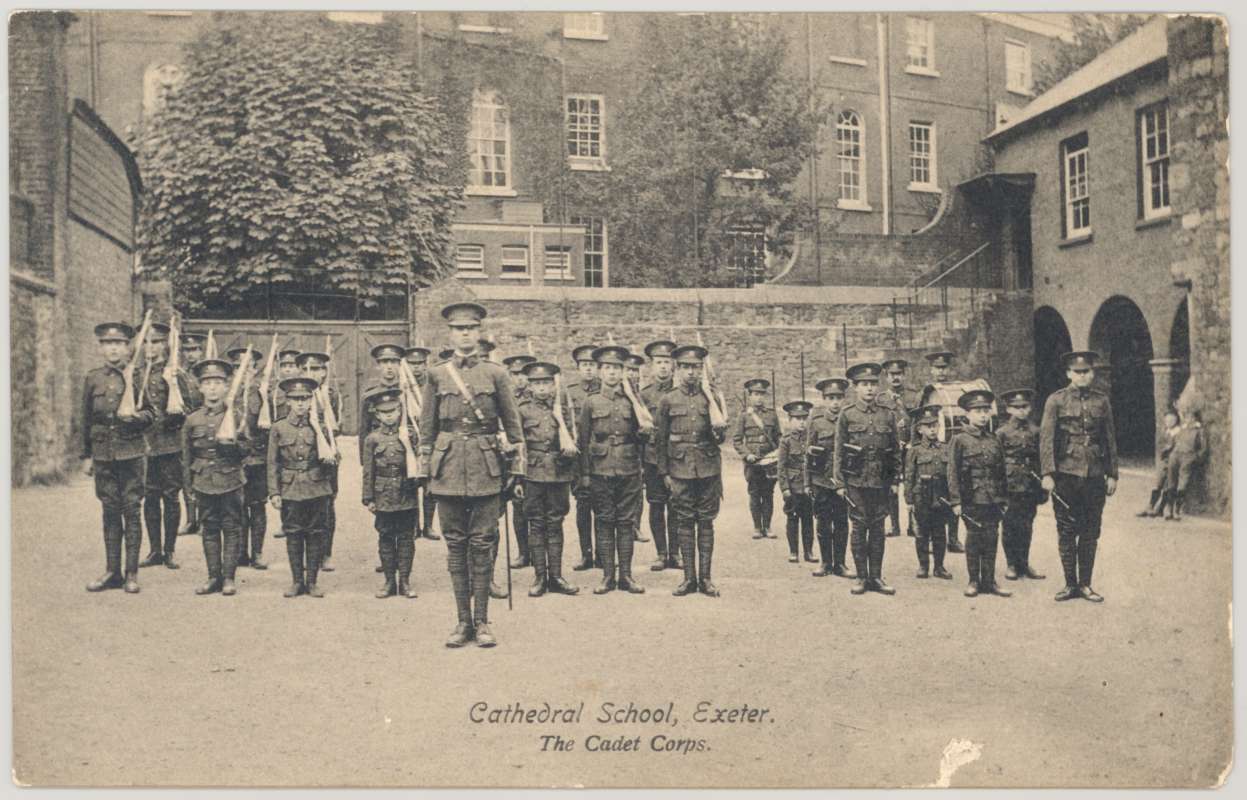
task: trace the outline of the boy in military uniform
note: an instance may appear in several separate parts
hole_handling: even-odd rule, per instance
[[[289,405],[288,412],[272,426],[267,457],[267,483],[270,493],[269,503],[279,512],[293,581],[283,597],[292,598],[304,593],[317,598],[325,596],[317,584],[322,548],[333,490],[331,479],[333,463],[324,463],[317,451],[316,435],[310,418],[313,393],[319,384],[313,379],[304,377],[285,378],[278,384]]]
[[[1102,602],[1104,598],[1090,587],[1106,497],[1115,493],[1118,471],[1115,428],[1108,396],[1092,387],[1093,369],[1099,355],[1091,350],[1066,353],[1062,358],[1071,384],[1051,394],[1046,402],[1040,429],[1040,455],[1042,486],[1053,498],[1058,534],[1058,547],[1066,584],[1054,597],[1058,602],[1081,596],[1092,602]]]
[[[644,401],[640,395],[642,376],[642,370],[646,362],[645,356],[635,352],[630,352],[625,361],[625,380],[629,380],[634,395],[644,406]],[[644,510],[645,499],[643,490],[637,497],[637,507],[634,516],[633,537],[636,542],[648,542],[649,538],[643,536],[641,532],[641,521]],[[645,446],[643,443],[641,448],[642,468],[642,486],[644,486],[644,456]]]
[[[554,413],[554,378],[560,371],[556,365],[544,362],[531,362],[523,367],[530,393],[519,405],[527,463],[523,494],[524,516],[529,520],[529,549],[534,568],[534,580],[528,591],[529,597],[540,597],[548,591],[561,594],[574,595],[580,590],[562,577],[563,521],[569,510],[569,488],[576,475],[576,449],[563,450],[560,444],[560,429]],[[571,410],[564,408],[565,420]]]
[[[744,473],[746,479],[750,510],[754,525],[754,539],[775,538],[770,529],[773,512],[773,497],[776,480],[772,475],[769,467],[757,464],[762,457],[775,452],[781,436],[778,418],[774,410],[765,405],[770,382],[759,377],[745,381],[746,405],[733,425],[732,442],[733,446],[744,462]]]
[[[662,395],[656,417],[657,468],[667,485],[683,558],[684,579],[673,592],[676,597],[698,592],[717,598],[720,594],[711,577],[714,536],[714,521],[718,514],[722,495],[720,446],[726,439],[726,426],[711,425],[709,402],[700,384],[703,366],[708,350],[698,345],[683,345],[672,352],[680,377],[678,388]]]
[[[205,336],[200,334],[183,333],[180,338],[180,347],[187,383],[190,388],[190,396],[183,394],[184,401],[189,401],[193,398],[193,402],[186,407],[187,413],[202,405],[202,397],[192,371],[194,364],[203,358]],[[179,536],[199,532],[199,524],[197,510],[193,503],[193,493],[184,486],[180,491],[186,507],[186,515],[177,532]]]
[[[151,549],[149,555],[139,564],[140,568],[164,563],[170,569],[180,568],[174,556],[181,515],[179,495],[183,488],[180,440],[180,432],[187,414],[199,406],[198,390],[181,369],[175,377],[183,399],[184,411],[178,414],[166,414],[170,388],[163,374],[168,357],[169,326],[154,322],[150,327],[146,351],[149,373],[145,403],[161,416],[146,432],[147,461],[144,485],[143,513]]]
[[[429,348],[421,346],[406,348],[405,357],[418,391],[422,393],[427,379],[428,360],[431,353]],[[433,532],[433,521],[436,509],[436,501],[425,485],[421,484],[420,488],[422,520],[416,532],[416,538],[423,538],[434,541],[442,538]]]
[[[374,516],[374,526],[378,533],[378,549],[386,584],[375,594],[378,599],[399,595],[409,598],[418,596],[409,584],[414,556],[414,531],[416,520],[417,497],[414,477],[406,474],[406,447],[400,437],[410,436],[405,420],[401,420],[400,388],[396,387],[376,389],[364,398],[376,423],[364,440],[362,460],[362,502]]]
[[[576,502],[576,521],[582,558],[572,569],[579,571],[602,567],[600,559],[594,555],[594,532],[591,494],[586,482],[582,482],[579,477],[573,486],[572,494]],[[596,345],[582,345],[573,349],[572,358],[580,378],[579,382],[566,387],[566,395],[574,415],[577,419],[589,396],[599,390],[598,366],[592,357]]]
[[[824,403],[811,412],[807,429],[807,475],[821,558],[820,568],[812,573],[815,577],[831,576],[851,577],[845,565],[849,537],[848,502],[837,493],[833,465],[835,435],[849,381],[843,378],[834,377],[820,380],[815,387],[822,395]],[[807,543],[805,555],[807,561],[815,561]]]
[[[529,523],[524,512],[523,501],[513,498],[510,503],[512,514],[512,523],[519,555],[518,559],[510,563],[513,569],[529,568],[532,564],[530,556]],[[503,363],[507,368],[513,382],[517,406],[529,397],[528,380],[523,370],[525,365],[536,361],[536,357],[526,354],[516,354],[503,359]]]
[[[1197,411],[1188,411],[1182,416],[1180,425],[1174,435],[1173,446],[1166,463],[1166,485],[1169,496],[1169,510],[1165,519],[1181,520],[1185,498],[1191,476],[1195,468],[1204,461],[1207,451],[1203,435],[1202,424]]]
[[[652,432],[642,428],[633,407],[622,386],[627,349],[621,346],[609,345],[595,349],[593,356],[598,365],[601,384],[598,391],[588,396],[579,413],[578,428],[578,444],[581,458],[580,483],[589,487],[592,499],[597,553],[603,567],[603,581],[594,590],[594,594],[604,594],[618,588],[631,593],[643,593],[644,589],[632,576],[634,515],[639,511],[637,496],[642,490],[640,449],[643,437]],[[618,563],[618,585],[614,574]]]
[[[218,592],[228,596],[236,593],[235,578],[243,513],[244,462],[246,453],[245,419],[241,408],[234,408],[236,436],[233,440],[219,440],[218,433],[227,413],[224,397],[233,368],[228,362],[216,359],[203,359],[192,368],[204,395],[204,405],[189,416],[182,429],[181,446],[185,485],[194,492],[200,512],[203,546],[208,575],[208,581],[194,591],[200,595]]]
[[[1166,504],[1170,507],[1167,518],[1172,518],[1173,508],[1172,492],[1168,488],[1168,467],[1177,436],[1181,429],[1177,411],[1172,409],[1163,414],[1162,439],[1154,485],[1146,508],[1136,515],[1140,517],[1158,517],[1165,513]]]
[[[833,478],[838,494],[848,502],[852,525],[851,546],[857,577],[851,593],[860,595],[871,589],[886,595],[894,595],[896,591],[883,580],[881,572],[885,548],[884,521],[889,509],[889,494],[897,492],[902,473],[901,452],[897,435],[898,425],[894,411],[875,402],[881,369],[878,363],[864,362],[852,366],[846,374],[854,387],[856,402],[842,411],[838,418],[833,451]]]
[[[382,344],[373,347],[370,353],[378,370],[378,380],[370,384],[361,392],[357,416],[359,457],[363,465],[366,437],[380,425],[378,419],[369,407],[373,395],[384,389],[400,387],[399,372],[401,362],[405,355],[404,347],[392,344]],[[385,566],[383,562],[374,569],[378,573],[385,573]]]
[[[278,352],[277,367],[278,379],[271,389],[272,417],[272,423],[274,427],[278,421],[285,418],[291,406],[280,384],[289,378],[300,377],[300,370],[296,361],[301,352],[296,349],[283,349]],[[280,539],[286,536],[283,528],[280,524],[273,538]],[[271,440],[271,427],[269,433]]]
[[[450,360],[431,369],[424,391],[421,417],[420,470],[416,477],[428,477],[430,491],[436,495],[459,623],[447,641],[447,647],[460,647],[475,638],[479,646],[492,647],[497,643],[487,621],[492,568],[491,553],[497,541],[504,481],[498,432],[502,430],[509,442],[523,444],[523,434],[509,376],[503,367],[483,359],[478,350],[479,328],[487,310],[475,303],[453,303],[442,309],[455,350]],[[516,458],[511,471],[522,478],[527,459]],[[525,492],[521,484],[514,489],[521,499]]]
[[[334,535],[336,531],[336,510],[335,506],[339,483],[338,479],[339,463],[328,467],[332,492],[332,496],[328,506],[325,531],[321,545],[321,558],[319,566],[321,571],[331,572],[335,569],[330,560],[332,555]],[[324,384],[328,377],[328,365],[330,358],[329,354],[316,352],[303,352],[297,357],[296,362],[305,377],[309,377],[316,381],[318,388]],[[327,393],[334,420],[340,425],[341,421],[341,399],[335,387],[330,385]],[[334,426],[334,434],[338,432],[338,426]],[[320,418],[325,419],[322,412]]]
[[[160,409],[140,408],[137,397],[134,416],[123,417],[117,414],[126,388],[123,373],[134,329],[124,323],[102,323],[94,329],[105,364],[87,373],[84,381],[82,399],[82,457],[86,474],[94,477],[96,495],[103,507],[103,529],[107,569],[101,577],[86,586],[88,592],[123,587],[127,593],[139,593],[137,578],[142,537],[140,506],[143,490],[144,450],[144,431],[159,419]],[[123,577],[121,558],[122,539],[125,543],[125,568]]]
[[[937,385],[954,381],[952,370],[956,355],[949,351],[939,351],[926,354],[924,358],[929,362],[930,382],[924,387],[917,406],[923,407],[933,402],[933,396]],[[963,553],[964,549],[959,539],[959,518],[954,515],[949,517],[948,526],[948,553]],[[951,428],[946,441],[950,442],[961,427],[955,423]]]
[[[646,443],[643,452],[643,477],[645,492],[645,501],[649,507],[649,528],[656,547],[657,557],[650,567],[652,571],[661,571],[668,568],[679,569],[678,546],[674,532],[668,530],[667,517],[668,490],[657,470],[657,449],[653,441]],[[644,352],[649,359],[653,380],[640,390],[640,399],[652,416],[656,417],[660,397],[673,389],[673,362],[671,355],[676,346],[674,342],[667,340],[658,340],[645,345]]]
[[[266,467],[269,431],[260,429],[258,423],[263,401],[260,391],[257,369],[263,357],[262,352],[252,349],[249,361],[244,365],[247,347],[229,349],[228,354],[236,369],[246,369],[251,371],[251,382],[243,402],[245,406],[247,437],[245,446],[244,473],[243,514],[238,545],[237,565],[263,570],[268,566],[262,559],[264,542],[267,531],[267,501],[268,493]]]
[[[917,437],[906,451],[905,484],[905,500],[912,513],[916,529],[916,550],[920,568],[915,577],[928,579],[931,559],[933,555],[935,577],[950,580],[954,576],[946,570],[944,563],[947,545],[947,518],[952,513],[948,497],[948,446],[938,440],[938,427],[941,423],[939,405],[928,405],[918,412],[915,423]]]
[[[777,480],[780,487],[786,521],[786,535],[790,550],[789,563],[799,563],[798,542],[800,538],[806,553],[812,551],[814,522],[808,479],[806,445],[807,421],[812,405],[809,401],[793,400],[782,406],[789,418],[789,429],[781,436],[777,456]]]
[[[1029,389],[1016,389],[1001,393],[1001,398],[1007,409],[1008,419],[998,428],[996,435],[1003,449],[1006,466],[1007,504],[1002,523],[1002,545],[1007,563],[1006,578],[1010,580],[1021,578],[1042,579],[1046,577],[1030,567],[1029,556],[1036,509],[1048,499],[1039,484],[1039,427],[1030,419],[1033,391]]]
[[[968,425],[954,437],[950,447],[948,473],[949,499],[953,513],[963,518],[967,524],[965,552],[969,582],[964,595],[993,594],[1007,598],[1011,593],[1001,589],[995,580],[995,566],[998,538],[998,528],[1007,499],[1004,451],[999,441],[987,429],[995,396],[990,390],[973,390],[965,393],[958,400],[959,406],[967,413]]]
[[[877,400],[882,405],[890,406],[896,414],[898,422],[898,437],[903,457],[911,438],[911,425],[913,406],[913,399],[904,384],[908,361],[902,358],[892,358],[882,362],[881,365],[887,377],[888,385],[879,392]],[[891,537],[900,536],[900,513],[899,509],[900,497],[899,493],[890,496],[889,514],[890,526],[886,535]],[[917,535],[910,525],[908,529],[908,536]]]

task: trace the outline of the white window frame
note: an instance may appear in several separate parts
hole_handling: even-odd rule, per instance
[[[1062,144],[1062,179],[1064,186],[1064,201],[1065,239],[1074,239],[1091,235],[1090,208],[1089,138],[1086,143],[1074,149],[1067,143]],[[1076,225],[1079,215],[1079,210],[1085,208],[1086,225]]]
[[[937,78],[940,74],[936,66],[935,47],[935,22],[930,17],[906,16],[906,73]],[[921,48],[922,63],[915,62],[914,47]]]
[[[543,280],[571,281],[575,279],[571,265],[572,247],[565,245],[556,245],[546,244],[543,253]],[[561,267],[551,268],[551,257],[561,255]]]
[[[605,30],[605,15],[601,12],[568,12],[563,15],[563,38],[599,41],[607,41],[609,37]]]
[[[1171,200],[1169,176],[1172,132],[1168,117],[1168,103],[1162,103],[1143,110],[1139,115],[1139,133],[1140,153],[1139,158],[1143,205],[1143,219],[1148,220],[1166,217],[1171,214]],[[1154,203],[1153,194],[1154,186],[1158,183],[1163,203]],[[1149,118],[1161,124],[1153,124],[1153,131],[1149,134],[1148,127]]]
[[[937,158],[937,134],[935,122],[910,121],[907,138],[909,151],[910,177],[908,187],[909,191],[926,192],[939,192]],[[916,129],[925,129],[927,135],[925,159],[926,163],[927,181],[916,180],[916,174],[918,167],[918,160],[924,156],[915,149],[916,140],[914,134]]]
[[[569,167],[574,170],[595,171],[608,171],[606,164],[606,130],[605,97],[599,94],[567,94],[564,101],[565,119],[564,134],[565,144],[569,145],[568,159]],[[570,153],[570,145],[574,140],[579,145],[582,140],[573,138],[573,134],[583,131],[592,134],[595,130],[590,124],[581,122],[581,116],[591,116],[591,112],[581,112],[578,107],[574,115],[569,106],[573,103],[596,103],[598,110],[596,128],[598,156],[574,154]],[[583,142],[592,142],[590,138]]]
[[[531,279],[531,265],[528,245],[502,245],[499,278],[505,280],[522,280],[526,281]],[[516,270],[517,265],[523,269]]]
[[[761,255],[760,274],[754,276],[753,286],[766,282],[770,263],[770,258],[768,248],[768,236],[765,227],[758,225],[736,225],[728,228],[727,234],[731,244],[731,252],[729,258],[734,275],[738,273],[740,265],[736,263],[735,259],[738,243],[745,239],[751,241],[761,239]]]
[[[517,193],[513,185],[513,166],[514,156],[508,105],[500,101],[496,91],[479,89],[474,92],[471,106],[468,133],[469,171],[465,193],[471,195],[514,197]],[[497,159],[498,155],[492,152],[487,154],[478,149],[478,143],[485,142],[504,142],[503,170],[488,170],[490,174],[502,174],[504,184],[480,182],[486,172],[479,169],[481,158]],[[498,125],[492,114],[499,110],[505,114],[503,134],[501,138],[496,136],[484,137],[477,134],[483,131],[482,112],[487,111],[491,114],[490,126]]]
[[[485,245],[464,243],[456,245],[456,277],[463,278],[485,278]]]
[[[1033,75],[1030,45],[1020,40],[1005,38],[1005,54],[1006,88],[1008,92],[1028,97],[1033,97]],[[1015,82],[1015,71],[1010,64],[1010,51],[1020,52],[1023,60],[1021,71],[1023,79],[1021,83]]]
[[[587,262],[591,256],[601,255],[601,286],[591,288],[609,288],[609,246],[608,225],[605,218],[589,214],[572,215],[570,219],[570,224],[585,227],[584,250],[583,257],[584,261],[582,272],[585,286],[592,286],[589,282],[590,270]],[[601,226],[601,251],[591,249],[591,243],[594,236],[592,223],[595,219]]]
[[[835,131],[836,141],[837,175],[838,196],[837,208],[860,211],[871,211],[867,198],[866,177],[867,173],[866,154],[866,130],[860,113],[849,108],[838,113]],[[856,197],[845,197],[845,163],[856,163]],[[856,144],[856,156],[844,156],[841,151],[845,143],[841,136],[856,134],[856,138],[852,143]],[[851,117],[852,122],[847,121]]]

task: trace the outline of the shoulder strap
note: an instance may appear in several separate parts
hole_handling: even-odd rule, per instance
[[[483,413],[475,401],[474,397],[467,387],[462,377],[454,366],[453,359],[445,362],[445,366],[451,378],[462,397],[472,410],[474,414],[480,422],[484,423],[486,421]]]

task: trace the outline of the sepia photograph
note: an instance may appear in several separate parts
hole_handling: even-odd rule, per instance
[[[631,11],[624,5],[532,11],[487,9],[8,9],[8,59],[11,777],[15,788],[971,789],[1224,789],[1234,764],[1229,20],[1215,13],[868,9]]]

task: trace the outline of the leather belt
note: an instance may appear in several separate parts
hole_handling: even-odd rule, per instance
[[[459,420],[452,419],[450,420],[439,420],[438,427],[439,432],[470,434],[489,435],[497,433],[498,429],[496,421],[491,425],[483,425],[478,422],[464,423]]]
[[[704,438],[700,435],[687,435],[673,434],[668,437],[669,442],[674,443],[712,443],[712,439]]]
[[[396,465],[376,466],[374,470],[374,475],[378,477],[401,477],[404,473],[404,467]]]
[[[608,441],[614,444],[630,444],[639,442],[637,435],[631,434],[611,434],[594,432],[594,441],[599,442],[604,442]]]
[[[561,451],[561,448],[554,444],[534,443],[530,443],[526,445],[526,449],[530,452],[535,452],[552,453]]]
[[[294,472],[303,472],[309,470],[313,465],[312,459],[304,459],[302,460],[285,460],[282,464],[282,469]]]

